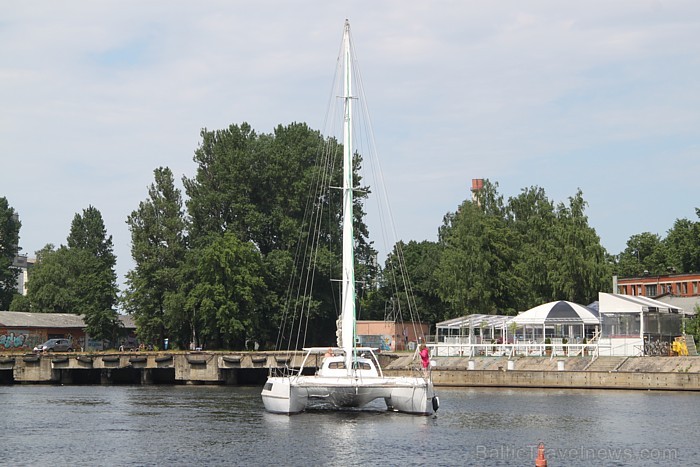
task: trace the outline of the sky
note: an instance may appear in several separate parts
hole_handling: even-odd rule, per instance
[[[580,188],[588,205],[587,216],[609,254],[623,251],[630,236],[647,231],[664,237],[676,219],[697,220],[695,209],[700,203],[700,1],[479,1],[201,1],[0,1],[0,193],[21,216],[20,248],[31,257],[46,244],[65,244],[73,217],[91,205],[100,210],[114,245],[120,283],[132,265],[127,217],[146,197],[155,167],[170,166],[177,180],[195,175],[194,155],[202,129],[216,130],[247,121],[258,133],[270,133],[277,125],[301,122],[322,130],[344,21],[349,19],[397,233],[402,240],[435,241],[444,216],[470,197],[471,179],[485,178],[497,183],[506,199],[531,186],[542,187],[554,203],[565,202]]]

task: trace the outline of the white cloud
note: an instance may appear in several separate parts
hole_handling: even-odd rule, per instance
[[[443,215],[469,196],[470,179],[486,177],[499,182],[503,193],[511,196],[527,185],[541,185],[554,201],[566,200],[580,185],[589,204],[589,218],[612,253],[620,251],[631,234],[661,226],[662,234],[677,217],[693,217],[697,191],[689,169],[699,156],[700,5],[695,2],[488,2],[467,2],[261,2],[42,2],[5,4],[0,25],[0,101],[0,153],[3,178],[0,191],[19,212],[23,222],[21,245],[28,254],[48,243],[64,243],[72,216],[92,203],[100,209],[114,238],[120,276],[130,267],[126,217],[144,198],[155,167],[169,165],[178,177],[195,173],[191,159],[201,127],[215,129],[248,120],[258,132],[270,132],[276,124],[302,120],[319,129],[323,118],[344,18],[349,16],[398,225],[403,239],[434,239]],[[667,187],[661,204],[655,191],[638,187]]]

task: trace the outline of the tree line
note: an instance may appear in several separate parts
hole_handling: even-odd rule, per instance
[[[38,252],[25,297],[14,291],[18,270],[11,263],[18,250],[20,223],[5,197],[0,200],[0,310],[77,313],[84,316],[90,336],[113,340],[118,327],[117,307],[134,316],[140,341],[161,344],[166,337],[178,348],[187,348],[191,343],[209,348],[244,348],[253,341],[269,348],[279,341],[278,328],[286,312],[285,304],[304,298],[311,303],[307,326],[307,345],[332,345],[339,305],[336,279],[340,276],[340,207],[338,191],[311,192],[314,181],[324,178],[325,185],[340,186],[342,145],[299,122],[277,127],[272,133],[258,133],[245,123],[220,130],[201,130],[201,141],[194,153],[195,175],[183,178],[184,195],[176,186],[172,171],[166,167],[155,168],[147,196],[126,219],[131,233],[131,254],[136,266],[126,274],[125,290],[117,290],[112,237],[107,234],[99,209],[90,206],[74,217],[66,245],[48,245]],[[647,232],[630,237],[623,253],[608,255],[585,213],[587,204],[580,189],[565,202],[554,203],[541,187],[523,188],[518,195],[505,199],[498,191],[498,184],[486,179],[483,189],[445,215],[436,242],[399,241],[380,267],[364,218],[363,202],[371,187],[356,190],[355,207],[356,278],[359,284],[358,312],[361,319],[383,319],[391,308],[394,318],[409,306],[400,292],[408,290],[424,322],[432,323],[472,313],[499,313],[514,314],[550,300],[567,300],[587,305],[596,299],[599,291],[611,291],[611,276],[698,272],[700,268],[700,222],[678,219],[665,238]],[[314,255],[318,265],[313,288],[302,297],[290,295],[289,277],[308,273],[295,259],[309,239],[301,233],[310,222],[319,223],[322,246]],[[324,216],[312,219],[308,216],[310,205],[323,206]],[[405,264],[410,282],[399,279],[398,264]],[[354,167],[359,185],[362,157],[356,153]]]

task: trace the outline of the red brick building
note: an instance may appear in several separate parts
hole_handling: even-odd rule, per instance
[[[638,296],[643,296],[651,298],[667,295],[682,297],[691,297],[700,295],[700,273],[692,274],[652,275],[646,275],[641,277],[623,278],[617,278],[617,289],[615,293]]]

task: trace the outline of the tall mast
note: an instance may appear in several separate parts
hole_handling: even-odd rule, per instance
[[[349,20],[345,20],[343,39],[343,58],[344,80],[343,85],[344,115],[343,138],[343,234],[342,247],[343,261],[342,284],[341,331],[342,346],[345,353],[345,361],[347,370],[351,373],[355,333],[355,290],[354,267],[353,211],[352,122],[352,80],[350,34]]]

